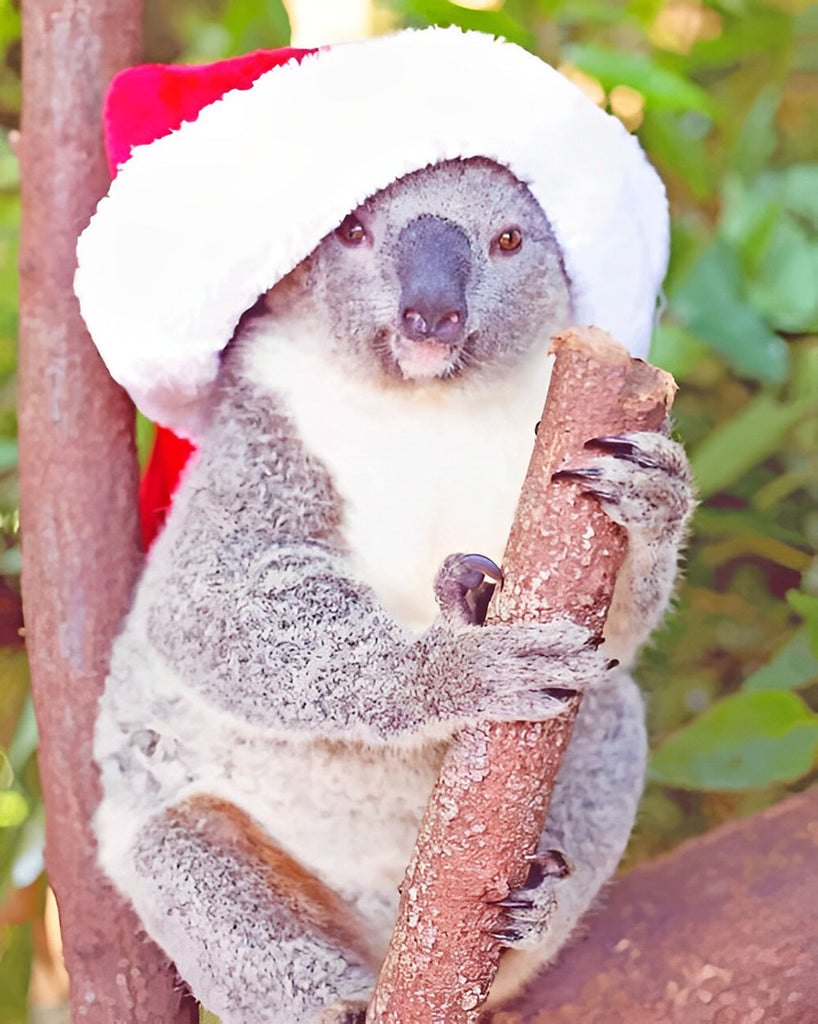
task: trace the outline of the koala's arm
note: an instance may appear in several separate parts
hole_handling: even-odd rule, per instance
[[[393,620],[370,589],[352,576],[342,548],[341,509],[324,468],[305,452],[291,424],[268,394],[260,395],[247,383],[234,385],[217,410],[217,419],[177,497],[169,521],[146,570],[145,585],[158,599],[147,608],[147,637],[182,680],[214,705],[260,728],[380,741],[404,737],[444,725],[444,732],[474,719],[544,719],[559,712],[562,690],[576,690],[600,675],[604,661],[581,628],[568,623],[483,629],[442,614],[425,633],[416,637]]]

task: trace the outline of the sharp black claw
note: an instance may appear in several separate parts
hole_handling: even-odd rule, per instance
[[[610,454],[626,457],[634,455],[637,451],[636,447],[633,443],[618,435],[603,435],[603,436],[592,438],[585,442],[584,449],[603,451]]]
[[[656,468],[658,464],[641,450],[636,444],[620,436],[614,435],[606,435],[585,441],[584,448],[604,453],[612,456],[630,461],[644,468]]]
[[[502,588],[504,577],[502,570],[498,567],[494,561],[487,557],[479,554],[465,554],[459,560],[460,565],[468,570],[473,571],[496,582]]]
[[[600,635],[590,636],[585,642],[585,646],[591,648],[595,650],[599,648],[605,641],[604,636]]]
[[[561,479],[580,480],[596,480],[602,478],[602,471],[596,467],[580,467],[559,470],[553,473],[551,477],[552,481]]]
[[[620,660],[615,658],[610,660],[607,664],[606,668],[609,670],[613,669],[619,666]]]
[[[544,696],[549,696],[567,703],[578,695],[578,691],[569,688],[545,687],[537,691]]]
[[[495,905],[500,906],[506,909],[530,909],[533,905],[533,900],[516,897],[507,897],[501,900],[493,901]]]
[[[526,889],[536,888],[546,877],[561,878],[571,874],[572,868],[566,856],[559,850],[549,849],[551,850],[538,851],[526,857],[531,865],[527,879],[521,888]]]
[[[521,933],[517,930],[512,928],[508,928],[490,932],[490,936],[503,944],[507,945],[511,943],[520,941],[522,937]]]

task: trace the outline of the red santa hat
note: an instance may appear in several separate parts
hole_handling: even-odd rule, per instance
[[[75,287],[87,325],[109,369],[148,416],[195,440],[199,426],[201,400],[217,372],[219,357],[243,312],[315,247],[353,208],[400,176],[437,161],[478,155],[497,160],[526,182],[552,222],[571,282],[576,320],[605,328],[638,355],[646,355],[668,251],[668,214],[664,189],[635,139],[558,72],[521,48],[479,33],[433,27],[315,51],[272,51],[196,69],[155,66],[128,71],[115,82],[108,105],[108,130],[118,174],[79,242]]]

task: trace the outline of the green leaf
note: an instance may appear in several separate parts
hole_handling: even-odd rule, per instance
[[[20,825],[28,818],[29,808],[25,799],[17,790],[5,789],[0,791],[0,828],[12,828]]]
[[[29,693],[21,711],[13,737],[8,752],[11,763],[17,773],[21,772],[37,747],[38,739],[37,725],[31,696]]]
[[[769,328],[760,315],[741,296],[742,271],[736,253],[724,240],[718,239],[702,253],[670,297],[670,309],[696,334],[735,367],[739,373],[763,381],[777,383],[785,380],[788,364],[788,350],[785,342]]]
[[[649,779],[668,785],[698,790],[741,790],[766,786],[776,782],[791,782],[803,777],[812,769],[818,749],[818,719],[800,699],[792,693],[767,691],[732,695],[720,701],[688,726],[671,736],[652,757],[649,768]]]
[[[446,27],[455,25],[465,30],[473,30],[483,32],[506,39],[530,50],[535,49],[535,38],[529,30],[502,10],[483,10],[471,9],[443,0],[392,0],[389,6],[414,24],[435,25]]]
[[[14,771],[8,757],[4,751],[0,747],[0,790],[8,789],[13,784],[14,778]]]
[[[679,325],[671,323],[662,323],[657,328],[653,336],[650,353],[650,362],[664,369],[678,379],[684,378],[708,351],[707,346],[692,334]]]
[[[639,91],[645,98],[647,106],[658,109],[684,111],[696,110],[713,116],[718,108],[707,92],[677,73],[662,66],[645,54],[626,52],[591,43],[568,44],[564,49],[564,55],[567,60],[598,79],[607,90],[619,84],[627,85]]]
[[[761,393],[741,410],[714,430],[691,453],[690,460],[699,495],[704,498],[728,487],[740,479],[746,472],[776,451],[789,431],[815,404],[807,400],[781,404],[767,393]]]
[[[743,685],[744,692],[756,692],[768,690],[787,690],[805,686],[818,679],[818,659],[812,651],[810,630],[806,626],[797,630],[769,662],[746,679]]]
[[[818,245],[792,217],[786,215],[779,218],[774,225],[768,244],[763,249],[757,270],[748,283],[747,297],[773,327],[784,332],[803,333],[818,329]]]
[[[818,164],[801,164],[787,168],[780,173],[784,203],[789,210],[806,221],[814,228],[818,228]]]
[[[782,99],[782,87],[776,83],[767,85],[762,89],[742,119],[741,126],[729,162],[731,168],[747,179],[753,178],[761,171],[775,151],[778,142],[775,118]]]
[[[787,602],[804,620],[811,637],[812,649],[813,654],[818,658],[818,597],[796,590],[789,590],[786,595]]]

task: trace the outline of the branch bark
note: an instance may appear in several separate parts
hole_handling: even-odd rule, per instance
[[[40,765],[47,820],[47,868],[59,902],[75,1020],[129,1022],[195,1021],[194,1006],[186,1004],[164,956],[138,934],[137,920],[98,872],[89,821],[100,795],[91,750],[96,704],[104,679],[110,647],[141,562],[137,516],[137,475],[131,402],[108,376],[84,328],[72,290],[76,239],[108,185],[101,133],[101,100],[113,73],[139,59],[142,10],[138,0],[28,0],[23,7],[24,52],[23,75],[24,104],[21,145],[23,209],[21,259],[19,404],[24,603],[33,692],[40,733]]]
[[[485,724],[464,732],[451,746],[430,801],[403,885],[396,929],[366,1019],[373,1024],[475,1024],[497,968],[501,947],[489,934],[499,928],[500,910],[491,904],[524,882],[527,854],[533,851],[543,827],[552,785],[578,709],[577,699],[562,717],[543,723]],[[583,462],[583,443],[592,437],[661,427],[676,391],[670,376],[629,355],[600,330],[570,330],[554,339],[555,362],[544,412],[504,559],[505,587],[490,607],[488,621],[542,621],[564,613],[601,635],[618,570],[625,554],[625,533],[607,518],[596,501],[565,481],[551,481],[556,469]]]

